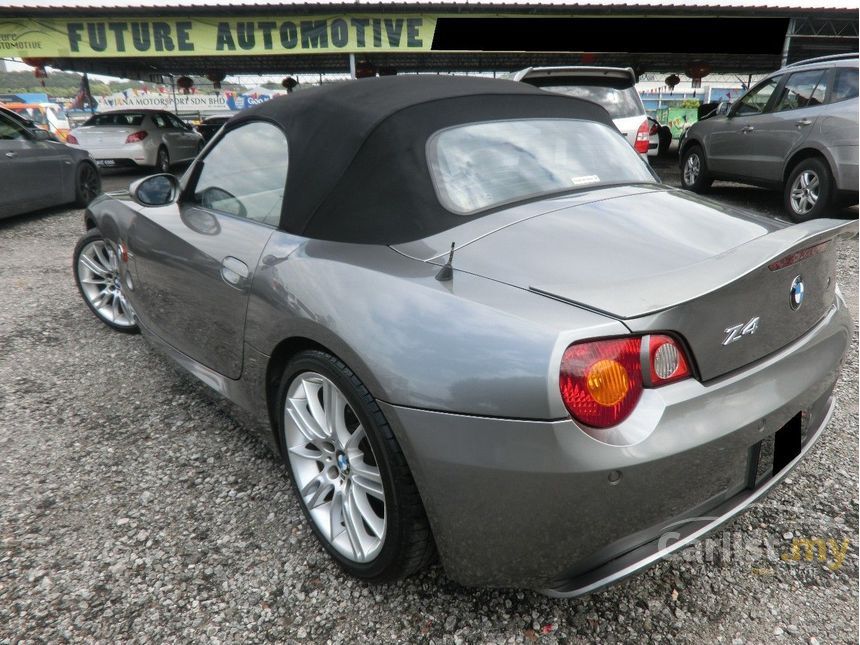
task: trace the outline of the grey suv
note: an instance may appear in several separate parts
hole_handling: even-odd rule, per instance
[[[803,221],[826,214],[832,206],[858,203],[858,54],[817,58],[790,65],[772,74],[752,88],[732,105],[720,104],[714,115],[695,124],[690,129],[680,149],[681,181],[685,188],[698,192],[706,191],[714,179],[724,179],[782,189],[787,213],[794,221]]]

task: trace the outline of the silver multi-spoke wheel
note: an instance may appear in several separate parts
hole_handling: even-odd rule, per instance
[[[701,172],[701,160],[698,154],[694,153],[690,153],[686,160],[683,171],[685,185],[690,186],[694,185],[698,179]]]
[[[82,293],[95,312],[104,320],[119,328],[135,328],[136,322],[133,311],[123,293],[116,252],[104,240],[96,239],[87,243],[80,251],[77,262],[77,275]]]
[[[814,171],[810,170],[803,170],[795,179],[791,186],[790,201],[792,209],[799,215],[804,215],[810,212],[815,206],[820,196],[821,184],[820,179]]]
[[[287,453],[294,479],[309,514],[320,533],[335,550],[349,560],[364,564],[374,559],[383,547],[386,534],[386,499],[379,467],[365,429],[343,393],[332,381],[318,373],[307,371],[298,375],[289,385],[284,406],[284,424]]]

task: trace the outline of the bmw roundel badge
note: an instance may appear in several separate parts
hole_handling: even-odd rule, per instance
[[[793,310],[797,310],[802,304],[804,297],[804,285],[802,277],[798,275],[792,282],[790,290],[790,300],[789,298],[790,305]]]

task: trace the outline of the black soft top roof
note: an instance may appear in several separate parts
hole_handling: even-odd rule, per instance
[[[600,105],[570,97],[551,94],[523,83],[485,78],[417,75],[356,80],[302,91],[265,102],[239,114],[224,125],[229,131],[249,121],[263,119],[279,125],[286,134],[289,147],[289,166],[280,227],[288,232],[312,238],[354,243],[397,244],[433,235],[490,212],[486,211],[470,216],[456,215],[440,205],[433,187],[425,152],[427,139],[440,129],[466,123],[517,118],[577,118],[597,121],[615,128],[609,115]]]

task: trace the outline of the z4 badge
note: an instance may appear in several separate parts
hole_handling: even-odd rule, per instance
[[[754,334],[758,328],[760,320],[760,317],[754,317],[745,324],[743,323],[729,327],[724,330],[727,335],[722,344],[724,346],[740,340],[745,336]]]

